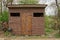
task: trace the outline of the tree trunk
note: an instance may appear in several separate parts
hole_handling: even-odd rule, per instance
[[[57,17],[56,22],[57,20],[57,24],[56,25],[59,31],[60,34],[60,11],[59,7],[58,2],[59,1],[55,0],[56,1],[56,5],[58,10]]]

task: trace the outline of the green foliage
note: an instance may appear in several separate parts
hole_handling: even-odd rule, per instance
[[[3,11],[2,14],[0,13],[0,30],[2,28],[2,24],[1,23],[4,22],[8,22],[8,12],[7,11]]]
[[[3,34],[6,36],[9,36],[10,34],[11,33],[7,31]]]
[[[1,21],[1,12],[0,14],[0,23]]]
[[[46,16],[45,19],[45,27],[50,28],[53,26],[54,26],[54,20],[52,16]]]
[[[54,20],[52,16],[45,16],[45,31],[47,35],[53,31],[53,28],[51,27],[54,27]]]
[[[21,0],[20,3],[23,4],[37,4],[39,2],[36,0]]]
[[[6,11],[4,11],[1,16],[2,16],[0,19],[2,21],[8,22],[8,12]]]
[[[59,32],[60,34],[60,7],[58,6],[57,5],[58,11],[57,18],[56,22],[57,20],[57,25],[56,23],[57,27],[57,30],[59,30],[58,34]]]
[[[47,28],[44,30],[48,33],[52,32],[54,30],[52,29]]]
[[[57,38],[60,38],[60,34],[58,33],[57,32],[54,36]]]

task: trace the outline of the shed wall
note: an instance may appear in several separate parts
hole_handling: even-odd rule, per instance
[[[10,8],[9,11],[11,13],[16,13],[16,12],[20,13],[20,17],[14,17],[10,16],[10,13],[9,16],[9,28],[10,26],[13,30],[13,34],[17,34],[21,35],[22,33],[21,34],[22,30],[22,23],[21,25],[22,22],[21,17],[22,19],[22,15],[23,13],[27,14],[27,13],[32,16],[32,34],[30,35],[40,35],[44,34],[44,16],[42,17],[33,17],[33,13],[37,12],[42,13],[44,13],[44,8]]]

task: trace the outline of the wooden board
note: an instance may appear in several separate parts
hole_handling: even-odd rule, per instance
[[[32,27],[32,16],[27,13],[28,14],[24,13],[22,15],[22,35],[31,35],[32,31],[31,33]]]

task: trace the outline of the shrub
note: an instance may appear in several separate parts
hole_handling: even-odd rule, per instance
[[[5,10],[2,14],[2,16],[1,21],[8,22],[8,12],[6,11]]]
[[[57,38],[60,38],[60,34],[58,33],[57,32],[54,36]]]

